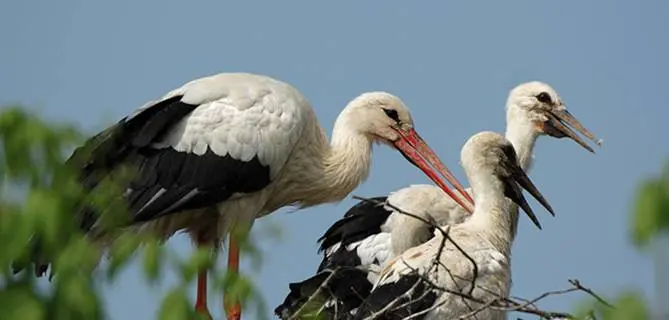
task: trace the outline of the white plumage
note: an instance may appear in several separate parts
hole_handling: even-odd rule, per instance
[[[352,292],[331,290],[330,305],[337,305],[339,310],[338,314],[345,317],[345,311],[355,310],[379,275],[375,272],[390,259],[410,248],[425,242],[433,236],[432,231],[427,225],[414,218],[402,214],[387,205],[383,207],[360,203],[348,211],[344,218],[333,225],[321,239],[324,256],[318,272],[328,269],[332,270],[343,267],[357,267],[364,271],[345,271],[346,275],[328,280],[335,287],[355,287],[360,298],[356,299],[351,298]],[[528,82],[519,85],[511,90],[506,102],[506,137],[513,145],[518,155],[521,168],[527,172],[531,168],[534,146],[538,137],[546,135],[558,138],[569,137],[592,152],[592,149],[561,121],[573,127],[591,140],[595,140],[594,136],[567,112],[562,100],[553,88],[543,82]],[[444,197],[441,190],[431,185],[413,185],[391,193],[386,197],[375,198],[402,210],[422,217],[439,225],[454,225],[467,219],[470,215],[449,197]],[[298,298],[297,291],[291,289],[291,293],[275,311],[285,319],[299,309],[307,296],[314,293],[308,290]],[[325,278],[318,275],[301,283],[314,287],[314,281]],[[366,278],[371,282],[367,285],[350,285],[354,281],[361,281]],[[340,243],[352,242],[342,249]],[[517,222],[512,227],[515,236]],[[333,313],[333,309],[325,309],[325,312]],[[300,283],[290,285],[297,288]],[[471,188],[466,191],[471,194]]]
[[[308,123],[315,120],[314,112],[302,95],[291,86],[268,77],[245,74],[228,74],[224,73],[191,81],[162,97],[158,101],[163,101],[176,96],[182,96],[181,102],[199,106],[173,127],[163,140],[154,144],[156,148],[171,147],[178,151],[202,155],[209,149],[219,156],[229,155],[235,159],[246,162],[257,156],[261,164],[270,167],[270,177],[275,178],[285,164],[292,150]]]
[[[435,232],[435,237],[421,245],[411,248],[392,260],[383,268],[380,278],[369,296],[357,311],[353,319],[403,319],[410,316],[414,319],[456,319],[481,308],[484,304],[499,298],[508,298],[511,282],[510,257],[513,236],[514,212],[518,208],[508,200],[509,198],[522,207],[539,228],[538,222],[522,195],[521,186],[540,201],[549,212],[553,213],[551,208],[521,169],[512,145],[501,135],[491,132],[482,132],[469,139],[462,150],[461,161],[475,195],[475,211],[469,220],[446,229],[448,239],[440,232]],[[493,308],[484,308],[475,314],[479,319],[506,320],[505,311]],[[471,295],[474,299],[468,299],[452,292]]]

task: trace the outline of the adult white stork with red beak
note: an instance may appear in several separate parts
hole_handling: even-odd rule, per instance
[[[467,193],[416,132],[409,110],[399,98],[383,91],[365,93],[352,100],[343,110],[334,124],[331,144],[327,139],[309,102],[291,85],[266,76],[243,73],[223,73],[194,80],[145,105],[131,115],[89,140],[84,149],[93,152],[80,166],[81,178],[87,188],[94,188],[112,169],[128,165],[138,167],[138,175],[127,187],[124,197],[129,204],[136,232],[148,232],[168,238],[179,230],[186,230],[198,246],[220,246],[231,229],[250,229],[255,219],[285,206],[293,205],[304,208],[320,204],[340,201],[368,177],[373,143],[380,142],[395,148],[433,180],[443,190],[472,212],[472,204],[459,199],[430,166],[434,167],[463,194]],[[206,303],[206,269],[198,275],[196,309],[209,315]],[[238,271],[239,251],[237,239],[230,237],[228,263],[230,271]],[[90,235],[97,224],[89,208],[80,213],[82,226]],[[223,302],[230,319],[240,319],[241,308],[238,302]],[[38,270],[43,272],[48,264],[40,263]]]

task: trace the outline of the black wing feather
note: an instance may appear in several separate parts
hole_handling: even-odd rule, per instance
[[[368,281],[368,271],[358,268],[362,265],[360,258],[355,250],[351,251],[347,250],[346,246],[381,232],[381,227],[387,220],[392,213],[381,204],[386,202],[387,197],[376,197],[369,201],[362,201],[352,207],[344,214],[343,218],[334,223],[318,240],[320,243],[319,252],[323,252],[333,245],[340,243],[340,248],[324,256],[316,275],[301,282],[289,284],[290,291],[283,303],[275,309],[275,313],[283,319],[288,319],[296,312],[321,288],[316,298],[305,309],[313,307],[319,309],[326,301],[331,304],[319,314],[327,319],[345,319],[348,312],[358,307],[371,291],[373,284]],[[333,271],[334,275],[330,277]]]
[[[388,197],[376,197],[369,201],[362,201],[352,207],[345,213],[344,217],[333,224],[318,241],[321,242],[319,252],[323,252],[328,248],[340,242],[340,247],[335,251],[329,254],[325,254],[321,263],[318,268],[318,272],[328,268],[360,266],[361,261],[356,252],[347,250],[346,247],[350,244],[357,242],[381,232],[381,227],[387,220],[392,213],[379,203],[385,203]]]
[[[270,183],[270,168],[261,164],[257,156],[246,162],[232,158],[229,154],[222,157],[215,154],[209,149],[202,155],[178,151],[170,147],[157,149],[151,145],[159,141],[180,121],[199,106],[181,102],[182,96],[175,96],[156,103],[132,116],[127,117],[91,138],[73,152],[67,163],[78,171],[80,181],[85,189],[92,190],[104,179],[123,167],[130,167],[137,170],[134,179],[128,184],[125,197],[132,215],[131,223],[151,220],[169,214],[188,209],[203,208],[225,200],[234,193],[248,193],[260,190]],[[92,207],[83,206],[76,214],[81,230],[87,233],[94,226],[98,215]],[[46,269],[48,262],[39,257],[38,241],[33,238],[33,259],[40,276]],[[15,264],[15,272],[19,272],[25,265]]]
[[[376,202],[385,203],[388,197],[376,197],[369,201],[362,201],[350,208],[345,214],[343,218],[335,222],[318,240],[321,244],[318,252],[323,251],[335,244],[340,242],[344,245],[359,241],[371,235],[379,233],[381,228],[392,212],[384,208],[382,204]]]
[[[300,319],[311,318],[312,314],[314,319],[348,319],[350,312],[361,304],[363,300],[371,291],[373,285],[367,279],[367,272],[354,268],[343,267],[336,270],[323,271],[301,282],[289,284],[290,292],[282,304],[275,308],[274,313],[282,319],[289,319],[300,310]],[[316,312],[322,308],[321,313]],[[327,303],[327,307],[321,308]]]
[[[433,306],[437,299],[437,294],[432,285],[416,273],[404,275],[396,282],[387,283],[377,287],[371,294],[361,305],[352,319],[364,319],[373,314],[376,319],[398,320],[407,318],[413,315],[412,319],[424,319],[426,314],[421,315],[417,317],[415,315],[420,312],[428,309]]]
[[[263,166],[256,155],[251,161],[241,161],[233,158],[229,155],[219,156],[209,149],[202,155],[178,151],[170,147],[156,148],[151,145],[158,142],[180,121],[199,106],[181,102],[182,96],[175,96],[143,110],[133,117],[126,118],[90,141],[88,147],[93,147],[91,156],[80,168],[82,179],[90,189],[99,183],[100,179],[123,164],[138,169],[137,175],[129,185],[126,199],[133,215],[132,222],[143,222],[183,210],[207,207],[225,200],[235,192],[247,193],[260,190],[270,182],[270,170],[268,166]],[[86,226],[92,225],[92,221],[87,221]],[[91,214],[83,213],[90,218]]]
[[[164,215],[189,209],[203,208],[223,201],[229,198],[235,192],[248,193],[257,191],[269,184],[269,167],[261,164],[257,157],[247,162],[239,161],[227,155],[222,157],[209,150],[200,156],[190,153],[178,152],[171,148],[159,149],[151,149],[143,153],[144,161],[141,172],[147,179],[140,179],[131,185],[130,201],[131,211],[135,213],[134,221],[148,221]],[[155,200],[151,201],[154,196],[162,190],[162,194]]]

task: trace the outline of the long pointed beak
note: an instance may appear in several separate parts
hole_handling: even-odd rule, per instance
[[[549,211],[552,216],[556,216],[552,208],[545,198],[536,187],[524,171],[518,166],[514,166],[511,171],[512,173],[506,182],[509,188],[506,193],[509,198],[521,207],[521,208],[538,228],[542,229],[537,217],[527,202],[522,193],[521,187],[526,190]]]
[[[598,139],[587,129],[570,113],[565,109],[560,110],[552,110],[547,113],[548,119],[549,119],[544,128],[547,134],[557,138],[568,137],[573,140],[587,150],[594,153],[594,150],[570,128],[567,125],[571,126],[577,131],[601,147],[601,140]]]
[[[411,129],[407,131],[397,130],[401,138],[394,142],[395,147],[411,162],[419,168],[436,184],[450,197],[468,212],[473,214],[473,200],[465,190],[462,185],[441,161],[432,150],[414,130]],[[466,200],[463,200],[452,191],[430,166],[431,165],[436,168],[443,177],[453,185]]]
[[[415,130],[409,130],[409,136],[417,141],[418,150],[424,157],[427,156],[427,160],[435,167],[439,170],[442,175],[447,179],[454,181],[453,185],[460,194],[468,201],[474,206],[474,200],[445,165],[434,152],[427,144],[418,134]]]

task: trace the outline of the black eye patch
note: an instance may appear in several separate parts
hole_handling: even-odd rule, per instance
[[[400,122],[399,117],[399,116],[396,110],[390,109],[383,109],[384,112],[388,117],[397,122]]]

